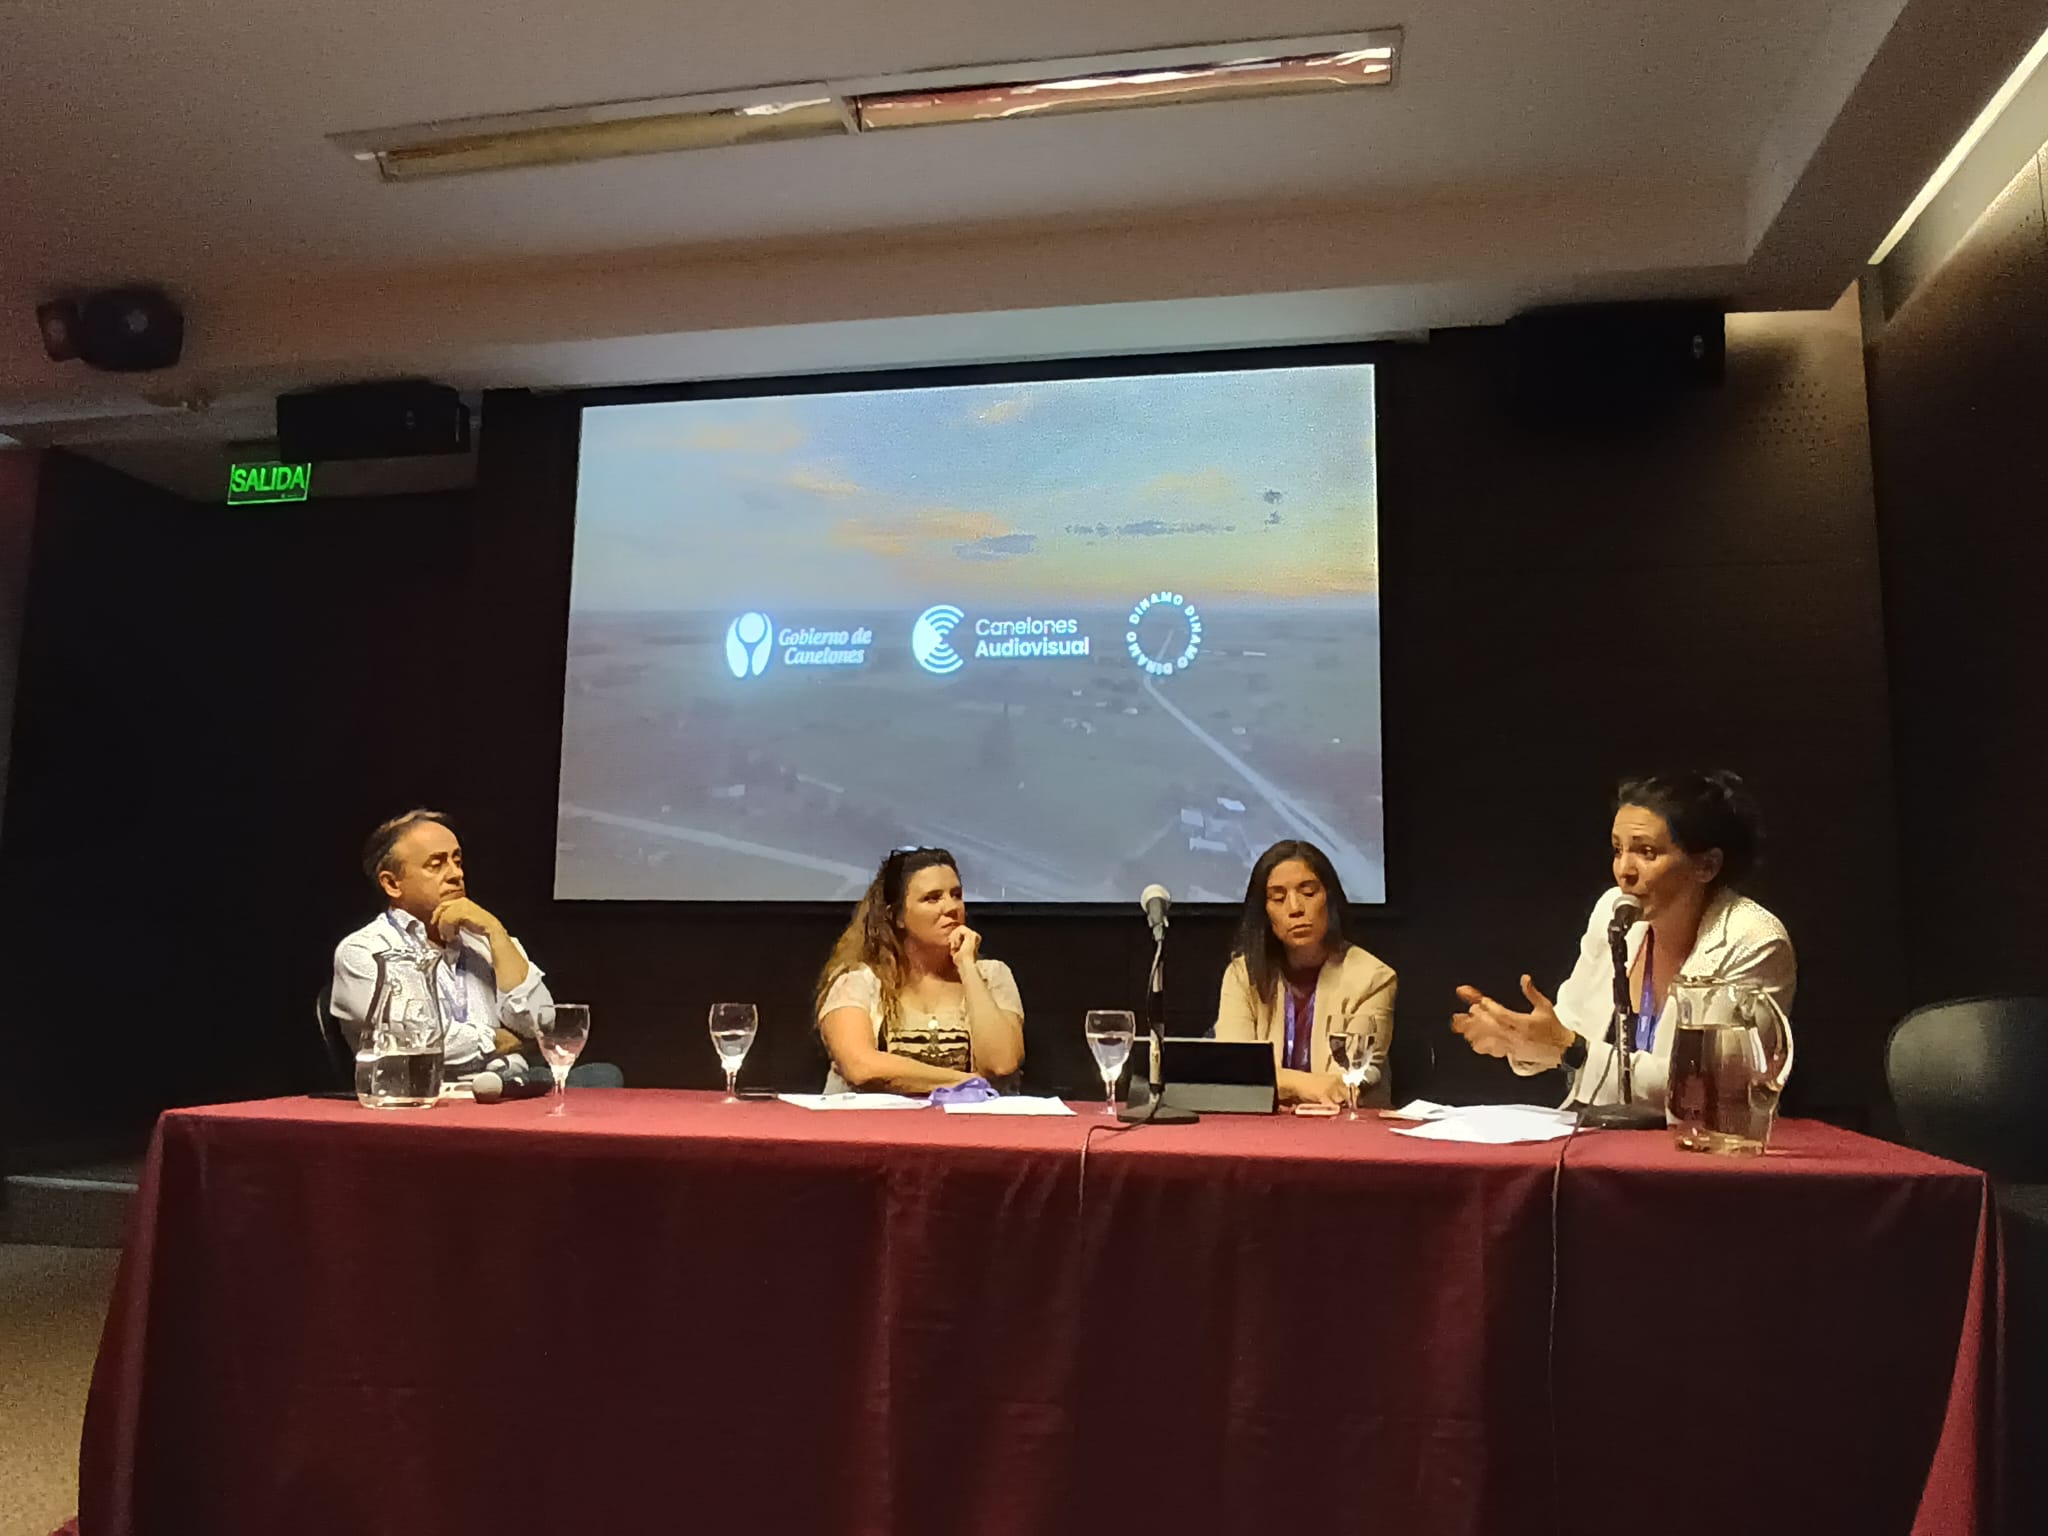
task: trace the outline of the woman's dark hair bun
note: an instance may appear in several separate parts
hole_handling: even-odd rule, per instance
[[[1676,845],[1689,855],[1698,856],[1718,848],[1723,863],[1714,885],[1739,885],[1760,863],[1764,833],[1760,810],[1741,776],[1728,768],[1647,775],[1624,780],[1616,790],[1615,809],[1632,805],[1651,810],[1664,820]]]

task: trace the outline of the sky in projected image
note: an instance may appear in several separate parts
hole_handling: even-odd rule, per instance
[[[760,581],[785,603],[908,602],[930,592],[1122,601],[1129,594],[1129,561],[1141,562],[1148,585],[1200,591],[1214,602],[1245,598],[1282,601],[1372,594],[1376,587],[1374,420],[1370,370],[1324,368],[657,404],[589,411],[584,415],[575,601],[580,610],[731,606],[746,567],[764,563]],[[690,539],[677,539],[678,518],[688,519]]]
[[[1354,365],[668,402],[587,408],[583,416],[558,838],[557,895],[569,899],[840,899],[858,891],[889,846],[937,841],[955,849],[971,896],[1022,901],[1119,900],[1156,878],[1185,899],[1236,900],[1258,851],[1280,836],[1308,836],[1333,854],[1355,900],[1384,901],[1373,369]]]

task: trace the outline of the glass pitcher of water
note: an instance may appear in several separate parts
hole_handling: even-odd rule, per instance
[[[1761,1155],[1767,1146],[1781,1094],[1793,1065],[1794,1046],[1789,1017],[1768,992],[1754,982],[1681,976],[1672,983],[1676,1025],[1669,1068],[1666,1114],[1677,1144],[1681,1149],[1733,1155]]]
[[[376,954],[377,981],[354,1061],[358,1102],[370,1108],[431,1107],[439,1098],[445,1045],[445,1026],[437,984],[437,968],[443,964],[442,957],[389,948]]]

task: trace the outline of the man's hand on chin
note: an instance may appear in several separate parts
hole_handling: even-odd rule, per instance
[[[429,931],[439,943],[447,944],[453,941],[459,928],[468,927],[488,937],[501,926],[495,916],[464,895],[444,901],[435,908],[428,922]]]

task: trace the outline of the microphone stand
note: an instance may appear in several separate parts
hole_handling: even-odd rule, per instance
[[[1166,1028],[1163,971],[1163,955],[1166,920],[1163,914],[1154,929],[1155,947],[1150,970],[1145,1013],[1149,1038],[1148,1103],[1144,1109],[1123,1108],[1117,1118],[1125,1124],[1186,1124],[1198,1122],[1199,1115],[1185,1108],[1165,1106],[1162,1072],[1163,1042]]]
[[[1660,1110],[1633,1102],[1632,1058],[1632,1027],[1634,1015],[1630,995],[1627,941],[1628,924],[1620,921],[1610,923],[1609,940],[1614,972],[1613,1011],[1609,1032],[1618,1067],[1618,1103],[1589,1105],[1582,1111],[1580,1121],[1584,1127],[1609,1130],[1652,1130],[1665,1128],[1667,1118]]]

